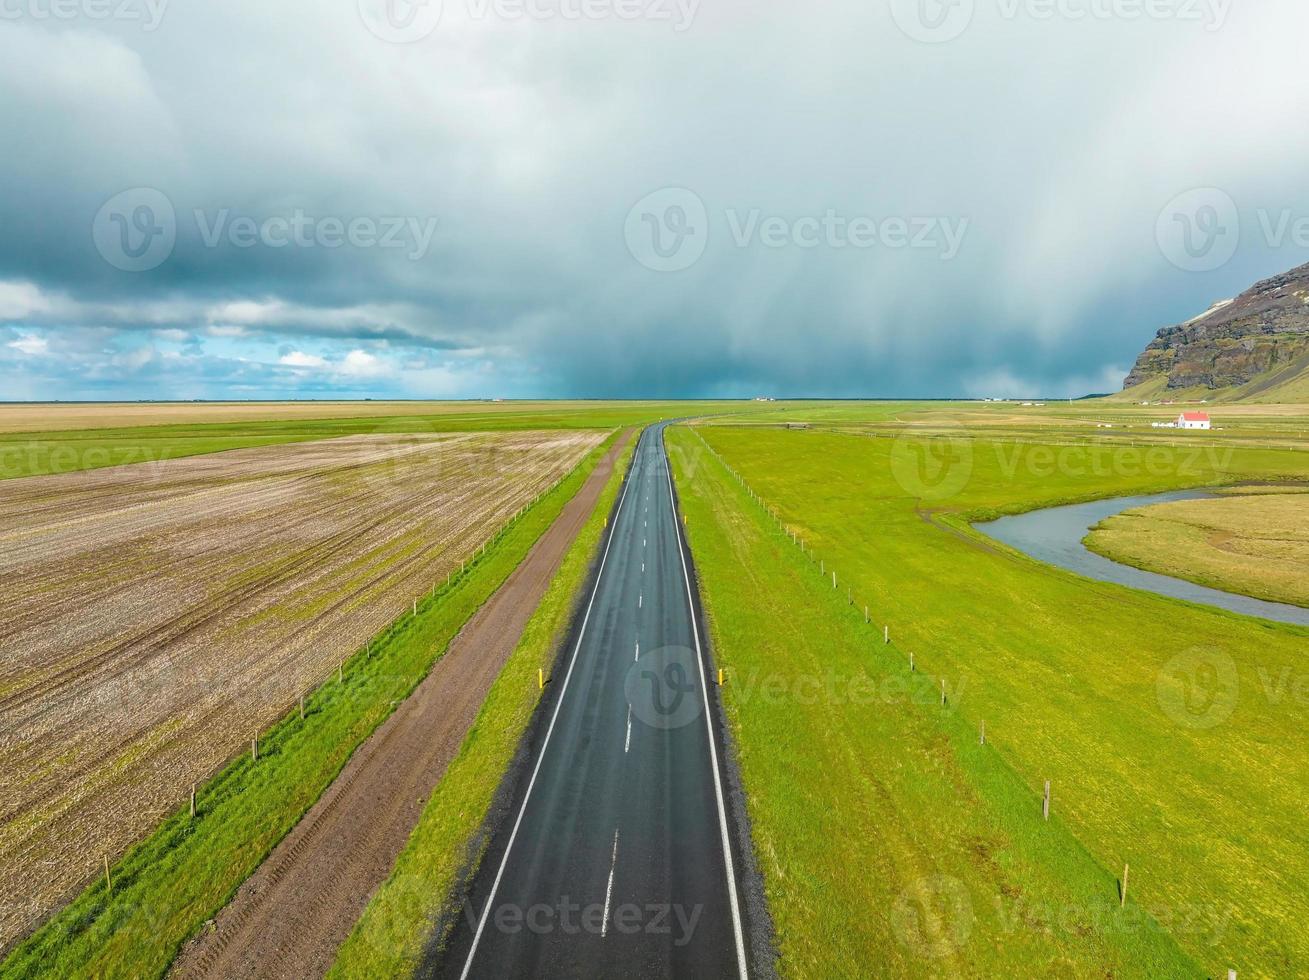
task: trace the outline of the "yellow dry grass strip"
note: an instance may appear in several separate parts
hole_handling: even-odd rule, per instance
[[[1302,493],[1257,493],[1213,499],[1172,502],[1129,511],[1104,521],[1086,538],[1088,547],[1115,560],[1222,590],[1309,607],[1309,495]]]

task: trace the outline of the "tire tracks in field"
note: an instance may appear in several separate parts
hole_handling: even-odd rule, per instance
[[[342,660],[436,584],[602,438],[601,433],[508,433],[425,441],[405,450],[406,463],[366,445],[303,444],[177,460],[150,476],[126,466],[71,502],[77,527],[58,519],[32,522],[22,494],[54,501],[62,490],[76,498],[86,474],[14,480],[0,487],[0,534],[31,538],[32,567],[5,565],[0,581],[24,588],[0,612],[0,801],[0,877],[14,899],[0,910],[0,948],[5,946],[86,883],[102,855],[114,856],[185,799],[186,787],[210,774],[267,722],[289,710],[300,692],[325,680]],[[43,595],[38,578],[49,575],[60,587]],[[150,498],[146,504],[115,504],[138,493]],[[116,518],[86,516],[97,507]],[[58,547],[39,545],[44,532]],[[237,487],[225,475],[237,470]]]

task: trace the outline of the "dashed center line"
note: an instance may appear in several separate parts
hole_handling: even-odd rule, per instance
[[[632,728],[631,723],[631,706],[629,703],[629,709],[627,719],[625,746],[624,753],[628,754],[630,747],[631,732]]]
[[[607,936],[612,892],[619,835],[619,831],[616,827],[614,836],[612,856],[604,906],[602,930],[602,938]]]

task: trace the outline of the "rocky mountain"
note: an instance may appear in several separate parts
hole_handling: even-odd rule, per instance
[[[1192,321],[1162,329],[1138,359],[1124,386],[1125,391],[1135,390],[1144,396],[1207,397],[1207,391],[1223,399],[1280,400],[1278,392],[1295,393],[1294,400],[1301,400],[1300,389],[1309,389],[1309,264],[1261,282],[1233,300],[1221,301]]]

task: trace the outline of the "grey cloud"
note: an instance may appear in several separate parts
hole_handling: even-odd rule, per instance
[[[1156,217],[1168,198],[1193,186],[1222,185],[1246,207],[1309,208],[1300,180],[1309,137],[1285,120],[1308,82],[1289,71],[1309,10],[1292,0],[1236,8],[1219,32],[1183,23],[1070,23],[1005,20],[983,5],[969,31],[948,45],[922,45],[901,34],[884,3],[764,8],[737,0],[701,5],[691,25],[471,21],[455,2],[432,37],[411,46],[385,44],[365,30],[353,4],[232,2],[170,6],[157,32],[122,24],[0,22],[0,127],[17,136],[0,161],[0,283],[32,284],[50,305],[4,321],[127,352],[150,347],[155,329],[185,330],[191,338],[178,359],[118,368],[123,391],[329,391],[333,380],[277,368],[276,348],[391,351],[395,374],[348,382],[359,393],[555,395],[949,395],[1005,380],[1053,395],[1126,367],[1154,330],[1301,258],[1252,242],[1223,270],[1201,279],[1168,266],[1152,239]],[[736,246],[729,217],[753,211],[794,224],[832,209],[844,218],[943,217],[970,222],[959,255],[949,262],[913,249]],[[383,247],[206,246],[203,231],[219,212],[260,222],[300,211],[317,218],[437,219],[429,250],[417,260]],[[630,207],[662,187],[691,188],[708,209],[708,245],[698,263],[680,272],[656,273],[634,259],[623,234]],[[178,217],[176,246],[149,272],[122,273],[98,254],[89,229],[103,202],[140,185],[166,193]],[[245,360],[206,352],[217,339],[266,350]],[[265,305],[272,313],[246,319],[215,314],[227,304]],[[245,338],[213,336],[222,327],[243,326]],[[80,374],[40,375],[52,387]]]

